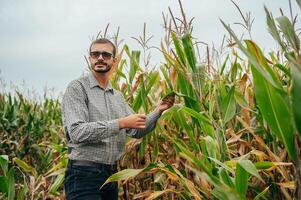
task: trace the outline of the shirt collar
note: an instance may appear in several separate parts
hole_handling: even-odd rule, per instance
[[[90,72],[88,76],[88,77],[90,84],[90,88],[96,87],[97,86],[106,91],[111,91],[113,94],[113,88],[110,81],[109,81],[107,86],[105,90],[98,82],[94,76],[92,72]]]

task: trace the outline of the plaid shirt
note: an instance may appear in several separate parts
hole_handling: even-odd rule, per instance
[[[68,157],[73,160],[87,160],[107,164],[115,164],[120,157],[124,150],[126,135],[136,138],[140,138],[154,129],[159,116],[155,111],[147,115],[145,129],[119,129],[119,124],[118,119],[134,113],[123,97],[122,93],[112,88],[111,84],[108,84],[107,88],[105,89],[100,86],[91,71],[88,76],[82,77],[73,81],[68,85],[62,101],[62,112],[63,124],[68,143],[68,147],[71,151]]]

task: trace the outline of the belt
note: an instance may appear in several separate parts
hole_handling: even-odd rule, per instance
[[[117,164],[111,164],[113,165],[107,164],[99,163],[91,161],[83,160],[69,160],[68,164],[72,166],[72,165],[81,166],[87,166],[99,168],[104,169],[117,170]]]

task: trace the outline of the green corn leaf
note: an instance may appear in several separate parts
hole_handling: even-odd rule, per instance
[[[276,19],[278,21],[280,28],[284,35],[287,40],[296,52],[299,52],[300,48],[300,41],[294,30],[294,29],[289,19],[285,16],[282,16]]]
[[[238,68],[239,63],[237,63],[237,58],[236,58],[234,63],[232,64],[230,72],[231,72],[231,77],[230,75],[231,81],[232,82],[234,82],[236,79]]]
[[[296,0],[296,1],[300,8],[301,10],[301,0]]]
[[[189,64],[192,70],[192,72],[196,72],[196,58],[192,42],[191,36],[190,34],[186,34],[182,37],[182,41],[184,49],[185,54]]]
[[[180,42],[174,32],[171,32],[171,36],[176,50],[177,55],[184,66],[186,64],[185,60],[186,60],[183,49],[180,43]]]
[[[128,45],[125,44],[124,47],[124,49],[128,57],[131,57],[131,53],[129,48]]]
[[[18,195],[17,200],[21,200],[25,199],[25,196],[27,191],[27,187],[25,186],[24,185],[21,191],[20,191]]]
[[[138,51],[132,51],[130,58],[130,67],[129,78],[129,82],[132,83],[135,76],[137,72],[140,67],[139,68],[140,54],[142,52]]]
[[[299,66],[297,63],[293,63],[292,70],[292,77],[293,83],[291,96],[292,102],[292,109],[294,117],[295,125],[299,134],[300,139],[301,137],[301,63]]]
[[[228,54],[222,65],[220,73],[220,75],[222,75],[226,66],[227,62],[229,58],[229,54]]]
[[[272,162],[268,161],[259,161],[261,162],[257,162],[253,164],[255,165],[257,169],[267,169],[276,165]]]
[[[241,107],[248,108],[249,106],[245,98],[244,97],[239,91],[235,90],[234,95],[236,101]]]
[[[197,112],[201,112],[201,107],[198,101],[197,101],[191,97],[181,93],[176,93],[177,96],[182,97],[183,97],[185,102],[185,106],[194,110]]]
[[[214,137],[215,132],[214,128],[212,124],[205,123],[201,123],[201,126],[205,134],[210,136],[213,137]]]
[[[209,159],[213,161],[217,164],[223,168],[221,169],[224,169],[233,174],[234,174],[234,170],[225,164],[218,160],[214,158],[210,157],[208,157]]]
[[[159,73],[157,72],[151,72],[149,76],[149,80],[146,88],[145,93],[147,95],[149,94],[151,89],[153,88],[154,84],[158,82],[160,79]]]
[[[200,148],[201,148],[200,152],[202,152],[202,157],[200,159],[201,163],[204,163],[202,164],[208,167],[206,168],[210,171],[212,171],[216,165],[215,165],[211,162],[210,162],[209,158],[210,158],[207,151],[206,144],[205,140],[201,139],[199,142]],[[214,159],[213,157],[212,159]]]
[[[253,65],[262,75],[270,84],[278,90],[283,92],[283,89],[278,79],[278,81],[277,82],[277,77],[273,76],[274,75],[273,73],[269,73],[267,72],[272,72],[267,68],[268,69],[263,69],[261,65],[263,63],[259,63],[255,56],[250,53],[243,45],[236,35],[230,27],[230,26],[225,24],[222,20],[220,20],[223,25],[225,28],[233,38],[241,51],[248,57],[250,63],[254,64]],[[257,55],[256,53],[255,55]]]
[[[194,155],[192,152],[183,145],[182,145],[180,141],[176,140],[173,141],[175,142],[173,142],[179,150],[180,153],[179,154],[188,160],[193,163],[207,174],[210,178],[211,182],[215,184],[216,185],[220,185],[221,182],[220,181],[217,177],[213,175],[211,171],[209,171],[207,166],[203,164],[201,160],[195,156]]]
[[[227,188],[226,189],[222,188],[215,187],[212,191],[211,194],[219,200],[246,200],[246,197],[242,196],[235,190]]]
[[[171,57],[165,48],[162,42],[161,41],[161,45],[162,53],[164,57],[168,64],[172,66],[178,71],[179,71],[179,68],[175,59]]]
[[[109,177],[101,187],[101,188],[106,184],[112,182],[124,180],[127,180],[135,177],[139,174],[143,172],[147,172],[156,167],[156,165],[152,163],[150,163],[147,167],[140,169],[125,169],[114,174]]]
[[[284,66],[278,63],[273,66],[276,67],[280,69],[281,71],[285,73],[285,75],[286,75],[291,78],[291,73],[289,69],[288,69]]]
[[[51,144],[47,145],[49,148],[58,152],[61,153],[66,150],[66,147],[61,144]]]
[[[208,136],[204,137],[204,138],[206,146],[206,149],[209,157],[219,160],[221,156],[220,153],[218,145],[213,139],[212,137]]]
[[[263,116],[271,128],[273,133],[281,140],[283,141],[290,157],[294,160],[296,159],[296,152],[294,146],[293,128],[291,118],[291,114],[288,105],[288,99],[287,95],[281,94],[265,80],[255,67],[251,66],[254,82],[254,87],[256,100]]]
[[[229,187],[234,188],[235,188],[235,187],[234,183],[232,179],[229,175],[227,171],[223,168],[220,168],[219,171],[219,176],[220,178],[223,182],[224,183],[228,185]]]
[[[8,193],[8,188],[7,181],[6,177],[2,176],[0,176],[0,191],[6,194]]]
[[[268,73],[273,80],[276,85],[279,86],[274,88],[280,91],[278,92],[286,93],[286,92],[283,88],[281,82],[274,71],[273,70],[268,64],[266,59],[261,50],[258,46],[257,44],[250,40],[245,40],[245,42],[247,46],[247,50],[250,54],[250,55],[254,56],[254,57],[259,65],[260,69],[265,71],[268,72]],[[265,79],[265,80],[269,82],[268,79]],[[254,67],[259,71],[261,71],[257,69],[257,67]],[[273,86],[271,82],[269,83]],[[253,62],[251,62],[253,65],[254,66]],[[262,72],[261,73],[263,76]]]
[[[146,92],[146,88],[145,77],[143,76],[141,76],[140,90],[142,99],[142,105],[145,111],[148,112],[147,97],[148,94]]]
[[[195,133],[194,134],[193,130],[189,129],[185,129],[187,130],[187,136],[188,134],[190,141],[191,146],[192,144],[193,149],[195,152],[199,152],[200,151],[198,143],[197,144]]]
[[[175,107],[170,109],[172,112],[173,110],[173,118],[177,124],[178,124],[181,129],[185,130],[189,138],[191,146],[192,146],[194,151],[197,152],[199,151],[199,147],[198,142],[196,139],[195,133],[192,129],[192,127],[187,123],[187,119],[180,111],[179,113],[180,107],[174,106]]]
[[[159,134],[155,132],[155,133],[152,134],[153,138],[153,145],[154,145],[152,153],[152,161],[154,164],[157,160],[159,151],[158,137],[157,134]]]
[[[254,164],[249,160],[239,160],[237,164],[240,166],[246,171],[250,174],[256,177],[262,181],[263,182],[264,182],[262,178],[260,176]]]
[[[261,192],[257,195],[255,196],[254,200],[259,200],[263,198],[263,199],[267,199],[265,198],[264,198],[266,194],[267,192],[268,194],[269,188],[271,186],[266,187],[262,192]]]
[[[235,180],[235,187],[238,193],[239,192],[242,196],[246,196],[246,194],[248,186],[249,173],[240,165],[238,163],[236,167]]]
[[[132,104],[132,107],[135,112],[138,112],[139,108],[141,107],[143,102],[141,101],[143,101],[142,92],[140,88],[138,92],[138,93]]]
[[[184,94],[188,96],[192,96],[189,94],[191,94],[191,90],[192,88],[190,84],[187,80],[183,74],[180,73],[176,76],[178,76],[177,84],[179,88],[179,91]]]
[[[141,143],[139,145],[138,158],[141,159],[144,157],[146,151],[147,143],[147,137],[143,137]]]
[[[11,168],[8,173],[7,175],[7,179],[8,193],[8,200],[14,200],[15,194],[15,183],[14,174],[14,170],[15,169]]]
[[[173,114],[173,118],[179,126],[180,127],[186,132],[189,138],[190,142],[190,143],[195,151],[198,152],[199,150],[199,146],[196,140],[195,134],[191,127],[192,126],[189,126],[186,120],[187,120],[184,115],[180,112],[178,111],[182,109],[181,108],[177,106],[174,106]]]
[[[167,66],[165,65],[160,68],[164,78],[170,90],[173,90],[173,87],[170,80],[167,70]]]
[[[276,26],[275,21],[272,15],[268,10],[266,6],[264,6],[265,11],[266,13],[266,17],[267,21],[268,29],[270,33],[274,39],[274,40],[278,42],[278,43],[281,47],[284,52],[286,48],[284,43],[282,41],[279,33]]]
[[[205,123],[210,124],[210,120],[205,116],[203,112],[198,112],[192,109],[185,106],[184,106],[180,109],[190,116],[195,118],[196,119],[200,122],[204,122]]]
[[[45,175],[47,176],[52,173],[56,171],[61,169],[66,166],[66,163],[62,161],[58,163],[49,170],[47,171]]]
[[[258,69],[258,68],[251,64],[251,69],[254,81],[254,88],[256,100],[263,116],[271,128],[273,133],[281,140],[283,141],[286,148],[290,157],[294,160],[296,159],[296,153],[294,145],[293,128],[291,117],[292,115],[289,108],[289,101],[288,94],[282,89],[280,90],[275,88]],[[256,59],[258,59],[258,63],[261,63],[261,67],[268,71],[275,83],[280,84],[280,82],[272,70],[267,64],[265,59],[261,51],[256,44],[249,40],[245,42],[247,43],[248,50],[251,54],[256,55]]]
[[[4,175],[5,177],[8,171],[8,163],[9,159],[7,155],[0,155],[0,165],[2,169]]]
[[[28,172],[32,174],[33,176],[37,177],[37,171],[34,169],[36,168],[34,168],[23,161],[17,158],[14,158],[14,162],[26,172]]]
[[[56,194],[57,192],[57,191],[62,184],[64,180],[64,174],[61,174],[57,176],[54,182],[51,186],[49,190],[50,193],[52,194]]]
[[[118,76],[118,80],[119,80],[121,76],[123,78],[126,79],[126,75],[123,73],[123,69],[126,64],[127,66],[127,63],[125,59],[122,59],[120,62],[119,66],[118,67],[116,79]]]
[[[223,119],[225,123],[232,119],[236,112],[236,104],[234,96],[235,87],[233,86],[230,90],[228,94],[226,96],[222,101],[221,106],[221,110],[223,118]]]

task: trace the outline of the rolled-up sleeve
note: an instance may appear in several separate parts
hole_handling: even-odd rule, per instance
[[[111,137],[119,133],[119,124],[118,119],[89,122],[89,113],[87,103],[87,96],[81,83],[76,81],[72,81],[68,86],[62,100],[62,111],[63,121],[64,127],[68,134],[72,143],[76,144],[81,143],[97,143],[106,138]]]
[[[156,123],[160,116],[159,115],[156,111],[154,111],[150,113],[146,116],[146,125],[145,129],[129,129],[131,128],[126,129],[126,134],[131,137],[136,138],[140,138],[142,137],[153,130],[156,126]],[[135,113],[131,107],[126,103],[127,114],[130,115]]]

